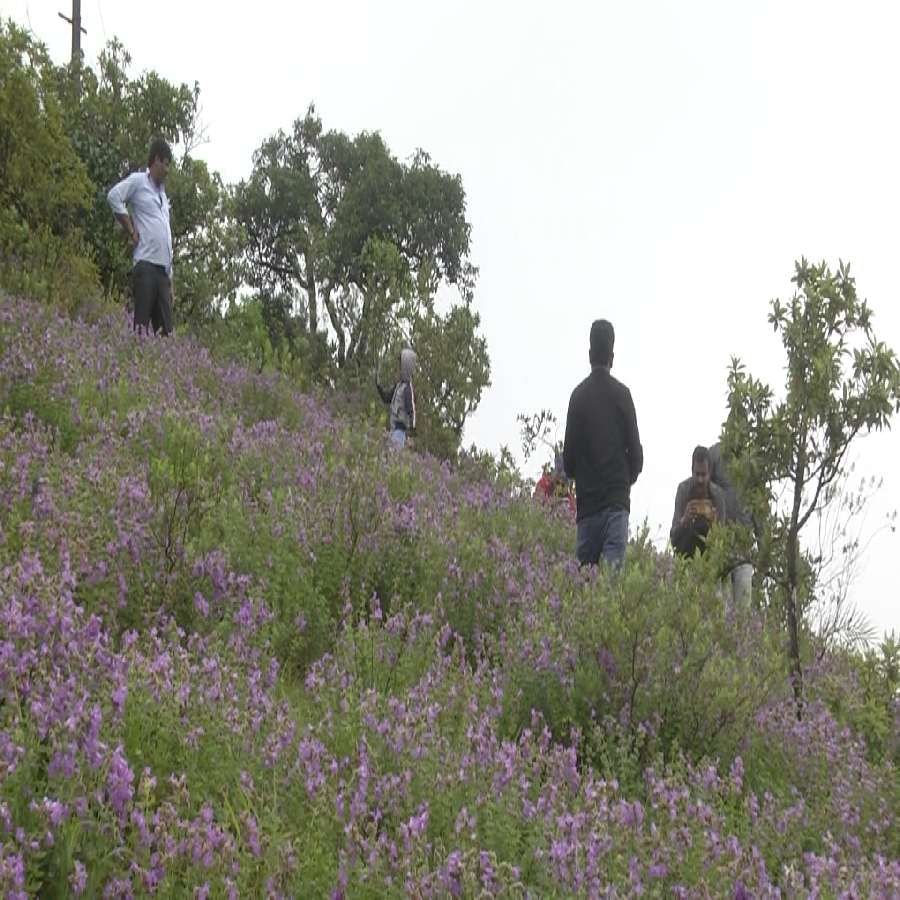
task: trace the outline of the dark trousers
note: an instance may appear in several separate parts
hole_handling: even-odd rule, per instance
[[[629,512],[621,509],[604,509],[582,519],[577,523],[577,559],[583,565],[596,565],[601,558],[615,568],[620,567],[624,560],[628,537]]]
[[[151,323],[155,334],[162,331],[163,336],[172,333],[171,281],[163,266],[140,260],[134,267],[132,274],[132,286],[134,305],[134,315],[133,326],[135,330],[148,332]]]

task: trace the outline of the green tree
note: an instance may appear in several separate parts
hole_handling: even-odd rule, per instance
[[[430,302],[418,310],[413,321],[410,344],[416,348],[419,360],[419,370],[416,380],[419,415],[417,430],[420,446],[442,458],[452,457],[460,447],[466,418],[477,408],[483,390],[490,385],[490,366],[486,340],[478,334],[479,318],[469,299],[453,306],[443,315],[436,312]]]
[[[554,455],[562,452],[562,442],[557,438],[558,424],[557,416],[547,409],[542,409],[530,415],[519,413],[516,420],[520,425],[520,435],[523,454],[526,464],[536,452],[539,444]]]
[[[129,173],[146,167],[149,144],[154,136],[162,136],[174,146],[176,158],[166,187],[171,202],[177,319],[194,323],[208,317],[237,288],[235,233],[229,228],[228,197],[220,177],[191,155],[204,138],[199,116],[199,84],[173,84],[154,71],[131,76],[131,57],[120,41],[111,40],[100,54],[96,68],[81,67],[79,90],[69,66],[56,69],[57,90],[64,110],[65,127],[93,185],[92,203],[84,225],[106,293],[115,296],[126,292],[131,265],[130,248],[110,212],[106,199],[109,188]]]
[[[795,266],[795,292],[789,303],[773,300],[768,320],[781,338],[786,358],[787,379],[783,398],[777,401],[771,388],[750,375],[738,358],[733,360],[728,380],[729,413],[725,430],[725,450],[733,461],[735,474],[758,519],[767,521],[764,530],[770,556],[767,567],[784,605],[794,689],[800,715],[802,706],[801,627],[804,609],[814,588],[815,568],[801,548],[803,529],[834,495],[833,489],[845,472],[847,452],[859,434],[890,427],[891,416],[900,408],[900,367],[894,352],[876,339],[872,329],[872,311],[857,295],[855,280],[843,263],[834,274],[825,263],[811,266],[804,258]]]
[[[63,110],[55,90],[54,70],[45,48],[11,22],[0,24],[0,276],[5,287],[70,307],[96,288],[96,272],[88,260],[81,223],[90,201],[90,181],[66,133]]]
[[[194,326],[219,318],[230,301],[236,298],[241,279],[239,262],[241,243],[240,229],[233,220],[231,195],[217,172],[210,172],[205,162],[183,154],[171,171],[167,183],[167,190],[172,202],[172,228],[176,291],[176,314],[180,320]]]
[[[443,456],[456,452],[466,419],[489,382],[489,363],[485,341],[477,334],[479,319],[471,304],[477,271],[468,259],[471,228],[465,216],[465,195],[460,177],[440,170],[422,150],[407,164],[395,159],[379,134],[362,132],[353,138],[339,131],[325,131],[312,106],[289,133],[280,132],[265,141],[255,153],[253,173],[235,189],[235,217],[245,236],[244,278],[262,300],[275,342],[283,336],[292,344],[303,334],[315,344],[327,346],[334,372],[340,381],[365,384],[378,360],[393,353],[399,340],[411,342],[419,354],[418,398],[423,411],[420,443]],[[434,300],[441,286],[455,288],[460,298],[444,315],[435,311]]]

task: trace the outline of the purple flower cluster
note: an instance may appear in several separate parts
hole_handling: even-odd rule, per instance
[[[332,418],[323,397],[299,395],[284,380],[223,364],[190,340],[142,340],[118,317],[92,326],[59,318],[47,308],[0,298],[0,714],[0,891],[5,896],[498,896],[851,897],[900,895],[896,773],[814,698],[797,722],[774,627],[758,614],[723,610],[713,583],[637,543],[619,580],[579,571],[570,556],[570,522],[492,484],[476,483],[437,460],[389,452],[382,435],[364,424]]]

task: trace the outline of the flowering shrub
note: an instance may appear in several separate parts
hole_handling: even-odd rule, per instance
[[[0,890],[7,896],[586,896],[896,896],[900,889],[897,773],[820,702],[811,702],[801,723],[793,715],[777,631],[751,610],[727,611],[718,590],[712,552],[698,564],[673,563],[637,537],[620,577],[578,569],[572,560],[572,524],[506,489],[426,457],[392,452],[380,433],[329,413],[326,399],[295,394],[288,382],[221,363],[191,341],[140,339],[118,318],[86,324],[58,318],[47,308],[0,300]]]

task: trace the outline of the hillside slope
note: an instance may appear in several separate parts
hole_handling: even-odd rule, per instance
[[[0,888],[8,896],[574,896],[897,896],[900,891],[896,717],[889,722],[880,752],[834,718],[835,696],[852,707],[857,690],[837,658],[809,669],[810,702],[800,723],[790,704],[778,631],[751,611],[725,611],[709,565],[677,566],[638,539],[618,580],[578,570],[572,559],[573,527],[565,516],[425,457],[391,451],[382,433],[330,414],[326,399],[297,395],[285,381],[218,362],[191,340],[141,340],[119,316],[88,326],[27,302],[0,298]]]

